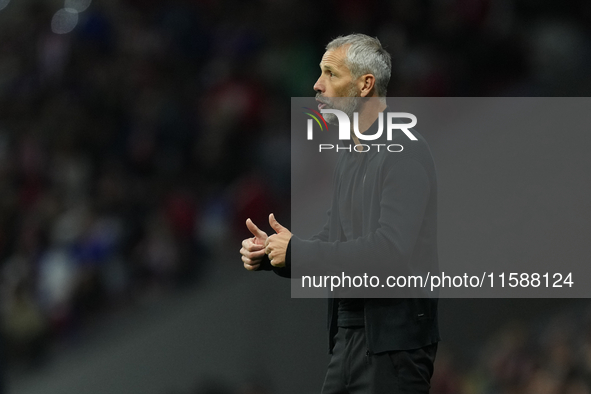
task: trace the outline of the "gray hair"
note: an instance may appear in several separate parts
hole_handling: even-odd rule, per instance
[[[378,96],[385,97],[391,74],[391,56],[382,46],[379,40],[363,34],[352,34],[345,36],[340,36],[327,43],[326,50],[333,50],[348,45],[346,54],[345,63],[351,72],[354,79],[366,74],[373,74],[376,80],[375,86]]]

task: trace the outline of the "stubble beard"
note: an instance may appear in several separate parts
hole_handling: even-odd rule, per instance
[[[324,98],[325,101],[328,101],[328,106],[331,109],[335,109],[343,111],[352,121],[353,117],[353,113],[358,109],[359,103],[356,86],[351,84],[347,92],[347,95],[343,97],[333,98],[328,99]],[[324,113],[323,116],[327,123],[334,125],[339,125],[338,119],[336,115],[331,113]]]

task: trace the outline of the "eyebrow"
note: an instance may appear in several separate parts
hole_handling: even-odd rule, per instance
[[[333,71],[335,71],[334,68],[329,65],[328,65],[321,63],[319,65],[321,69],[323,68]]]

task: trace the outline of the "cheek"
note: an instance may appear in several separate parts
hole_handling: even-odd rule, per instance
[[[334,79],[326,78],[325,83],[326,95],[333,97],[341,97],[347,95],[349,90],[350,83],[341,79],[336,80]]]
[[[324,81],[324,85],[327,92],[333,92],[334,90],[334,85],[330,79],[328,78],[327,77]]]
[[[343,97],[348,96],[349,92],[349,84],[340,84],[337,89],[338,95],[339,97]]]

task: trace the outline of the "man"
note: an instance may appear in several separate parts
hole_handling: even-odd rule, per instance
[[[245,223],[254,236],[243,241],[241,253],[246,270],[272,270],[284,277],[291,277],[292,261],[307,272],[358,271],[388,265],[402,273],[423,274],[438,271],[436,239],[436,177],[432,158],[425,140],[413,130],[418,139],[406,145],[402,153],[359,153],[343,151],[335,171],[335,182],[331,209],[324,230],[309,240],[302,240],[280,225],[271,213],[269,221],[276,234],[268,236],[249,219]],[[341,296],[329,300],[329,349],[332,355],[322,390],[322,394],[428,393],[439,336],[437,320],[437,300],[428,298],[362,298]],[[320,110],[329,108],[340,109],[351,117],[353,111],[359,114],[359,133],[372,136],[378,126],[378,114],[386,109],[385,96],[391,72],[390,56],[376,39],[359,34],[336,38],[330,42],[320,64],[321,74],[314,86]],[[401,131],[390,142],[409,141]],[[333,124],[337,118],[326,113],[325,119]],[[351,136],[356,145],[360,142],[353,130]]]

